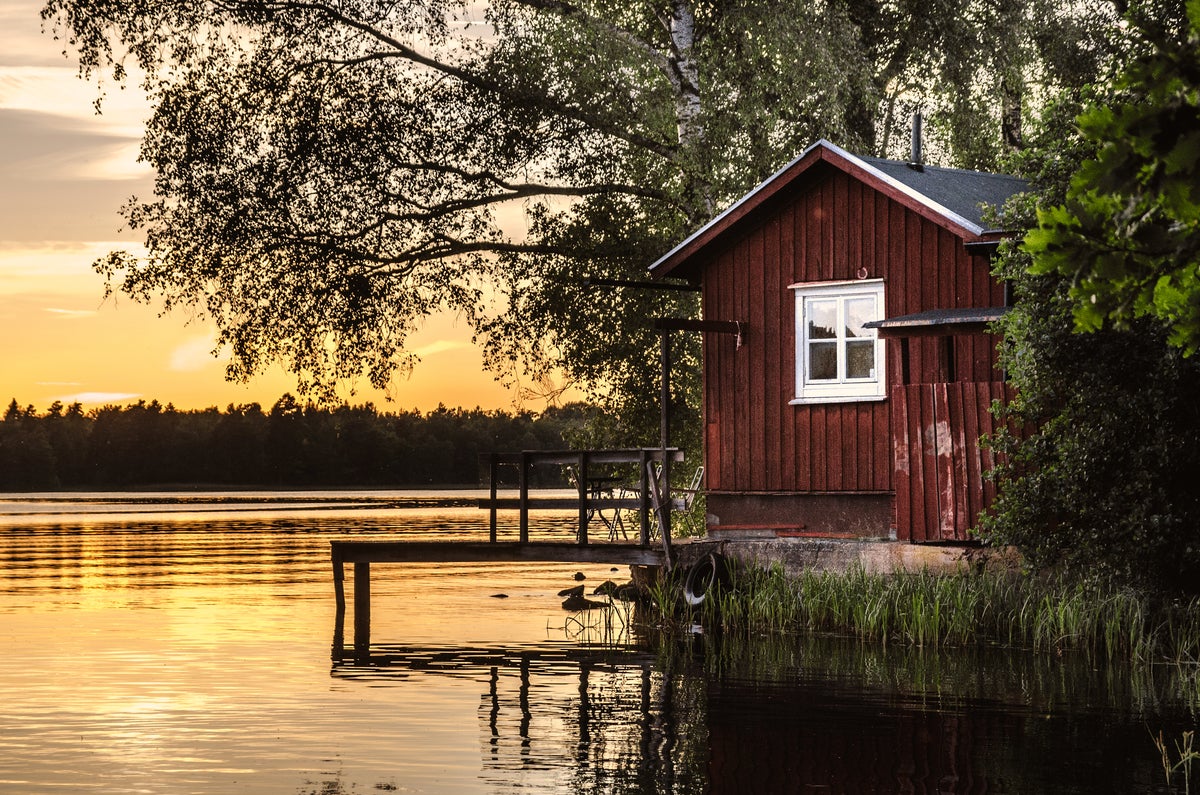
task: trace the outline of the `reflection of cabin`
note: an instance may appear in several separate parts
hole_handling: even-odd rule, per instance
[[[705,321],[739,321],[744,335],[707,334],[704,340],[704,401],[706,486],[709,533],[717,538],[774,535],[890,537],[914,541],[962,540],[993,494],[983,475],[991,464],[977,439],[993,427],[988,405],[1005,392],[986,324],[1002,312],[1005,290],[989,273],[988,253],[1000,235],[981,219],[982,204],[998,205],[1024,185],[1013,177],[854,156],[822,140],[651,266],[652,276],[684,278],[701,286]]]

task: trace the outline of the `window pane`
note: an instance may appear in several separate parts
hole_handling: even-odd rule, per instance
[[[872,379],[876,377],[874,372],[875,366],[875,343],[871,341],[851,341],[846,344],[847,364],[847,379]]]
[[[807,306],[808,334],[809,339],[836,339],[836,328],[837,302],[830,300],[821,300],[819,301],[808,301]]]
[[[863,328],[863,324],[876,319],[875,302],[874,297],[869,297],[848,298],[845,303],[846,336],[851,338],[870,336],[869,330]]]
[[[832,380],[837,378],[837,342],[809,343],[809,380]]]

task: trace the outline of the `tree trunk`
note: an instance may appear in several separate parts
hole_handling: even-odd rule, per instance
[[[703,122],[699,81],[699,67],[694,54],[696,27],[695,19],[690,0],[673,0],[669,29],[671,41],[671,61],[677,77],[676,111],[677,133],[681,156],[681,165],[695,189],[691,198],[693,221],[704,222],[715,214],[711,188],[706,176],[708,170],[703,160],[705,149],[705,130]]]

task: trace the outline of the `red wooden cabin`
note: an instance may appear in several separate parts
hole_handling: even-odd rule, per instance
[[[654,278],[679,277],[701,285],[704,320],[740,322],[741,335],[706,333],[704,341],[705,460],[709,534],[714,537],[796,535],[896,538],[915,542],[963,540],[993,492],[983,475],[992,463],[977,439],[993,427],[988,405],[1006,392],[986,324],[1004,311],[1004,287],[989,274],[988,255],[1001,235],[982,220],[982,206],[1000,204],[1025,184],[1013,177],[856,156],[821,140],[650,267]]]

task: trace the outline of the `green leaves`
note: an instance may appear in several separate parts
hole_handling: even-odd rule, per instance
[[[1188,355],[1200,350],[1200,319],[1197,274],[1200,269],[1200,26],[1196,25],[1197,2],[1188,3],[1191,28],[1175,38],[1151,41],[1147,52],[1131,61],[1116,83],[1116,102],[1091,106],[1077,119],[1083,137],[1098,147],[1095,157],[1082,165],[1072,180],[1065,205],[1038,212],[1038,227],[1025,237],[1026,249],[1034,256],[1032,271],[1037,274],[1058,274],[1070,280],[1076,325],[1080,330],[1095,331],[1107,324],[1126,329],[1136,318],[1151,317],[1168,329],[1170,341]]]

